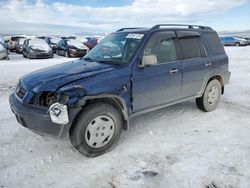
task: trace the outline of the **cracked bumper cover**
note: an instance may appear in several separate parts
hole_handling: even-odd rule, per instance
[[[11,94],[9,98],[10,107],[12,111],[15,115],[17,120],[22,126],[27,128],[38,134],[43,135],[48,135],[53,137],[62,138],[66,137],[68,135],[69,131],[70,128],[79,112],[80,112],[81,108],[72,108],[68,109],[68,115],[69,119],[68,123],[64,125],[60,124],[53,123],[49,114],[49,108],[43,107],[39,107],[30,105],[26,105],[21,103],[17,99],[15,95],[16,94]]]

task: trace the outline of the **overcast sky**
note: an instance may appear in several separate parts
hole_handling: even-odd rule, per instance
[[[207,25],[211,26],[218,31],[231,31],[246,30],[250,29],[250,1],[244,0],[111,0],[23,0],[0,0],[0,33],[43,33],[54,34],[88,32],[93,33],[108,33],[122,27],[141,26],[149,27],[158,23],[183,23]]]

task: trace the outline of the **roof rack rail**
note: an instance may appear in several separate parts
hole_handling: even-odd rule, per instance
[[[161,26],[166,27],[187,27],[189,29],[196,29],[194,28],[203,29],[212,29],[212,28],[207,26],[193,25],[178,24],[158,24],[154,26],[149,30],[161,29],[160,28]]]
[[[117,31],[117,32],[126,30],[139,29],[145,29],[145,27],[131,27],[129,28],[122,28],[118,30]]]

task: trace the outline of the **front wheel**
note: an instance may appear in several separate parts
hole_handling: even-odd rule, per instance
[[[100,155],[106,152],[112,148],[119,139],[122,129],[122,118],[120,113],[117,109],[112,106],[108,104],[102,103],[95,103],[90,105],[83,109],[83,111],[77,119],[75,124],[70,131],[70,140],[73,146],[82,154],[88,157],[95,157]]]
[[[196,99],[196,104],[199,109],[205,112],[209,112],[215,110],[218,105],[221,96],[222,90],[222,88],[220,83],[217,79],[213,79],[215,80],[212,80],[208,83],[204,92],[202,96],[202,97]]]
[[[236,44],[234,45],[239,47],[240,45],[240,43],[236,42],[238,43],[234,43]]]

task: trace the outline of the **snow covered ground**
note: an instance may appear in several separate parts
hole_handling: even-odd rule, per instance
[[[129,132],[124,132],[117,147],[111,152],[96,158],[87,158],[82,156],[73,148],[68,140],[58,140],[39,136],[18,124],[9,108],[8,96],[15,86],[20,76],[29,72],[51,65],[71,60],[62,57],[46,60],[27,60],[18,55],[10,54],[11,61],[0,61],[0,173],[0,188],[7,187],[13,188],[18,187],[71,187],[139,187],[204,188],[250,188],[250,182],[250,51],[250,47],[226,47],[230,60],[230,68],[232,75],[230,84],[226,86],[224,95],[217,110],[210,113],[204,113],[197,109],[193,100],[144,115],[132,119]]]

